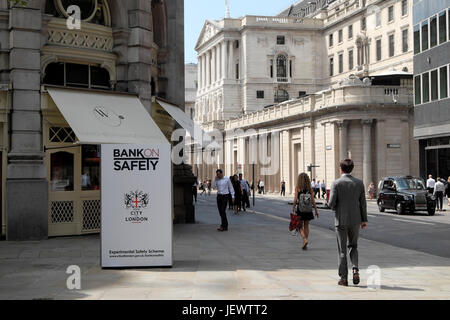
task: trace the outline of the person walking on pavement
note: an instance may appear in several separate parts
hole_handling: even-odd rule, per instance
[[[264,185],[264,181],[262,180],[260,180],[259,185],[261,191],[259,192],[262,193],[264,196],[265,192],[264,187],[265,187]]]
[[[206,181],[203,181],[200,186],[200,188],[202,191],[201,195],[206,194]]]
[[[446,194],[448,202],[448,206],[450,206],[450,178],[449,176],[447,181],[446,188]]]
[[[375,187],[374,182],[371,182],[368,188],[368,192],[371,202],[374,198],[375,192]]]
[[[322,199],[326,199],[326,185],[325,180],[323,180],[320,185],[320,186],[322,193]]]
[[[228,231],[228,222],[226,214],[226,209],[229,197],[231,196],[233,203],[235,197],[233,185],[229,179],[230,178],[224,177],[223,170],[219,169],[216,172],[216,176],[215,180],[213,184],[213,189],[217,189],[217,204],[219,212],[221,219],[221,226],[217,230],[221,232]]]
[[[207,182],[208,196],[212,195],[211,194],[212,185],[211,184],[211,180],[208,180]]]
[[[285,194],[285,181],[283,181],[285,180],[281,181],[281,196],[283,196],[284,198]]]
[[[231,194],[229,195],[228,204],[228,210],[234,210],[234,205],[232,200],[233,200],[231,196]],[[233,175],[229,176],[229,179],[232,184],[233,180]]]
[[[235,196],[234,207],[234,211],[236,215],[239,211],[241,211],[242,197],[242,187],[237,175],[235,174],[232,178],[232,183],[234,190]]]
[[[441,180],[440,177],[437,177],[434,189],[434,193],[433,193],[436,198],[436,203],[437,211],[443,211],[443,199],[445,190],[445,186]]]
[[[342,177],[332,183],[330,197],[328,205],[335,213],[335,227],[337,239],[339,258],[339,269],[338,273],[340,278],[338,285],[343,286],[348,286],[348,277],[347,248],[349,248],[350,258],[353,268],[353,284],[357,285],[360,281],[358,259],[358,240],[360,228],[365,229],[368,221],[367,216],[367,206],[365,194],[365,188],[363,182],[351,175],[355,165],[351,159],[341,160],[340,167]]]
[[[298,176],[295,191],[294,201],[292,210],[292,214],[296,213],[295,214],[300,217],[300,223],[299,232],[303,240],[302,250],[306,250],[307,249],[309,233],[309,225],[310,221],[314,219],[314,216],[312,210],[314,206],[315,214],[317,218],[319,217],[318,210],[314,198],[314,194],[309,177],[306,173],[302,173]]]
[[[314,193],[316,198],[317,197],[319,200],[320,198],[320,180],[318,180],[315,184],[315,188]]]
[[[250,189],[248,183],[243,177],[242,173],[240,173],[239,176],[239,180],[241,184],[242,192],[242,194],[241,207],[243,211],[246,211],[247,203],[249,208],[250,205],[249,204],[249,199]]]
[[[434,180],[432,175],[430,173],[429,178],[427,181],[427,189],[430,194],[434,194],[434,189],[436,181]]]

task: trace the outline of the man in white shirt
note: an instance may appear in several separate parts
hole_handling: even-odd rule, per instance
[[[221,232],[228,231],[228,223],[226,215],[226,210],[230,195],[231,195],[233,203],[234,205],[235,194],[233,186],[229,178],[224,176],[223,171],[219,168],[216,172],[216,176],[215,180],[213,184],[213,189],[218,189],[217,196],[217,203],[219,212],[221,219],[221,226],[217,230]]]
[[[434,189],[436,182],[433,178],[433,176],[431,175],[429,175],[429,179],[427,181],[427,189],[429,193],[434,194]]]
[[[440,179],[440,177],[438,177],[434,187],[434,191],[433,194],[435,195],[436,199],[436,201],[437,211],[443,211],[443,199],[445,190],[445,186]]]
[[[265,194],[264,186],[264,182],[262,179],[260,182],[260,189],[262,194]]]

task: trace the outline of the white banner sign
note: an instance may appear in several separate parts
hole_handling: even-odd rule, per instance
[[[156,145],[102,145],[101,185],[101,202],[102,206],[101,227],[102,268],[128,267],[159,267],[172,266],[172,214],[171,153],[169,144],[160,144]]]

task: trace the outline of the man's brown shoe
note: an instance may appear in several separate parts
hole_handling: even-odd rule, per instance
[[[357,269],[353,269],[353,283],[354,285],[358,285],[360,283],[359,270]]]
[[[219,227],[221,228],[216,229],[221,232],[228,231],[228,229],[227,228]]]
[[[338,285],[341,286],[345,286],[347,287],[348,285],[348,281],[343,279],[342,279],[340,281],[339,279]]]

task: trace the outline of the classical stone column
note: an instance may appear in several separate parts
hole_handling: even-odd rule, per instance
[[[211,84],[215,83],[216,79],[216,57],[217,57],[216,53],[216,49],[214,46],[211,50],[211,56],[212,54],[211,63]]]
[[[201,88],[202,74],[201,72],[202,72],[201,56],[198,56],[197,72],[198,78],[198,90],[202,89]]]
[[[227,53],[228,41],[224,40],[221,45],[222,53],[222,68],[221,75],[223,80],[227,79],[227,57],[228,59]]]
[[[363,180],[366,190],[372,181],[372,144],[371,129],[373,121],[371,118],[367,120],[362,120],[363,138]]]
[[[229,64],[228,62],[229,68],[228,67],[229,71],[228,69],[229,74],[228,79],[233,80],[231,79],[235,79],[235,76],[233,75],[234,65],[234,49],[233,47],[234,41],[229,41]]]
[[[211,83],[211,51],[208,51],[206,54],[206,86],[209,86]]]
[[[348,146],[347,142],[348,130],[348,122],[344,120],[345,121],[341,121],[337,122],[338,129],[339,133],[339,143],[340,157],[339,161],[343,160],[348,158]]]
[[[221,78],[220,72],[221,70],[221,55],[220,44],[219,44],[215,47],[216,53],[216,81],[219,81]]]

